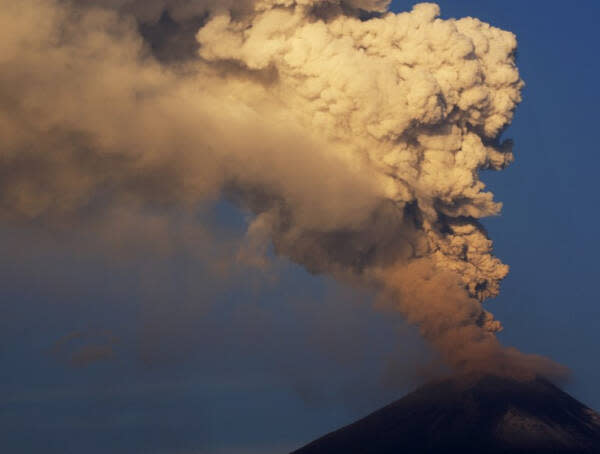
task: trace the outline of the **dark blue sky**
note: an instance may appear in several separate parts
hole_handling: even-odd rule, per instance
[[[402,324],[396,315],[375,310],[368,295],[341,288],[326,278],[311,276],[296,266],[278,261],[269,276],[245,275],[234,285],[216,283],[203,277],[202,266],[183,251],[167,261],[151,254],[141,260],[123,263],[105,256],[78,253],[77,245],[48,247],[39,236],[3,229],[0,239],[0,263],[0,444],[16,454],[42,451],[47,453],[270,454],[286,452],[321,434],[353,420],[402,395],[418,380],[420,370],[427,365],[427,351],[412,329]],[[597,238],[598,175],[597,108],[600,102],[597,21],[600,5],[596,2],[446,0],[440,2],[443,18],[473,16],[517,34],[519,43],[518,64],[525,83],[524,100],[505,136],[515,139],[515,163],[503,172],[486,174],[484,178],[504,206],[501,216],[485,221],[498,256],[512,268],[499,297],[486,304],[506,328],[500,339],[525,351],[547,355],[572,369],[573,377],[566,389],[590,406],[600,410],[600,364],[600,341],[597,329],[600,312],[596,290],[600,244]],[[225,203],[214,208],[215,223],[234,235],[243,233],[246,217]],[[30,237],[32,247],[15,252],[15,238]],[[393,1],[395,12],[409,8],[414,2]]]
[[[600,41],[595,23],[600,7],[597,2],[587,1],[568,3],[556,1],[457,1],[440,2],[443,17],[473,16],[516,33],[519,44],[517,65],[525,82],[524,97],[512,125],[504,135],[515,140],[515,162],[505,171],[487,174],[484,179],[504,206],[502,216],[485,221],[495,245],[496,254],[512,268],[498,298],[488,303],[491,310],[506,326],[501,340],[522,349],[547,355],[572,368],[573,378],[567,389],[593,407],[600,408],[600,394],[596,385],[600,379],[600,341],[597,326],[600,316],[594,276],[598,273],[597,259],[600,249],[596,225],[599,218],[595,208],[600,203],[600,193],[596,187],[599,158],[595,130],[600,92],[596,80],[600,66],[597,57]]]

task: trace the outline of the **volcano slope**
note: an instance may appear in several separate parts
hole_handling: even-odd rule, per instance
[[[568,454],[600,454],[600,415],[544,379],[524,381],[489,375],[486,376],[453,378],[427,384],[397,401],[356,422],[316,440],[291,454],[392,454],[441,453]]]

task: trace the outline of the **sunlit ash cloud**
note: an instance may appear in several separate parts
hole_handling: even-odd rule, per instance
[[[270,242],[277,252],[310,270],[374,289],[420,331],[450,367],[460,371],[476,370],[521,376],[562,374],[563,368],[546,359],[502,347],[494,335],[502,326],[481,305],[486,298],[496,296],[509,268],[492,254],[492,243],[478,220],[498,213],[501,207],[479,179],[480,169],[500,170],[512,161],[511,143],[498,140],[521,99],[522,82],[515,64],[516,36],[473,18],[442,20],[437,4],[418,4],[408,13],[391,14],[386,0],[116,1],[0,0],[0,137],[0,204],[3,220],[14,225],[34,224],[56,228],[80,228],[104,216],[117,216],[127,210],[196,209],[198,205],[224,196],[255,214],[247,232],[248,251],[264,251]]]

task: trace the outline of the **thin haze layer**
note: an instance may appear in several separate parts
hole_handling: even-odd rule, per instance
[[[272,242],[277,252],[312,270],[376,288],[422,332],[449,365],[459,369],[482,369],[513,374],[554,373],[561,369],[547,360],[502,348],[493,334],[502,328],[482,306],[483,299],[495,296],[509,268],[492,255],[492,245],[478,219],[499,213],[500,207],[478,178],[479,169],[501,169],[512,161],[511,144],[497,139],[512,118],[523,85],[514,62],[515,36],[473,18],[441,20],[437,4],[417,4],[410,13],[386,13],[387,0],[136,1],[69,2],[54,0],[0,1],[0,136],[0,204],[5,222],[68,226],[128,210],[159,209],[164,206],[193,210],[199,203],[225,195],[257,215],[247,231],[250,250],[261,251],[265,242]],[[165,10],[175,31],[196,20],[194,57],[170,62],[158,57],[143,32],[145,25],[165,22]]]

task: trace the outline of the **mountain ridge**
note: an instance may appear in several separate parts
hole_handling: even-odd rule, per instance
[[[367,454],[432,453],[549,454],[600,454],[600,415],[543,378],[521,380],[491,375],[455,377],[436,381],[425,385],[394,402],[349,425],[332,432],[291,453],[293,454]]]

